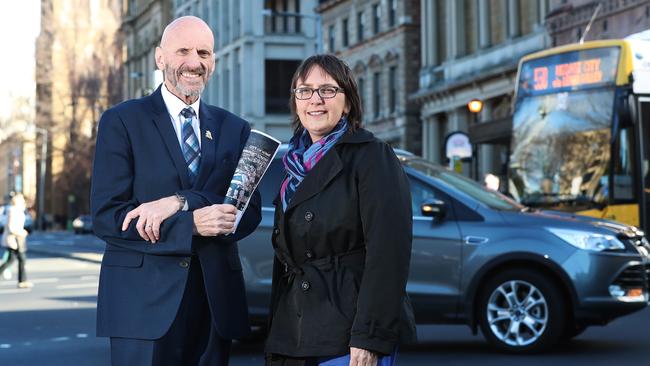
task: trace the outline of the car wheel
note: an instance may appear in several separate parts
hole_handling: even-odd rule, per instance
[[[511,269],[498,274],[490,279],[486,284],[480,300],[479,319],[482,332],[486,339],[501,350],[514,353],[521,353],[541,351],[555,344],[563,334],[566,314],[563,308],[562,294],[555,284],[541,273],[523,269]]]

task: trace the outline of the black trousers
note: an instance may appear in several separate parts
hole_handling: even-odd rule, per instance
[[[201,267],[198,258],[192,257],[186,286],[183,298],[176,317],[167,333],[162,338],[155,340],[147,340],[111,337],[111,362],[113,366],[175,365],[227,366],[230,352],[231,340],[223,339],[219,336],[213,324],[205,290]]]
[[[26,257],[25,253],[18,250],[8,248],[4,248],[8,251],[8,257],[6,261],[0,266],[0,274],[9,266],[12,264],[15,259],[18,259],[18,270],[19,268],[18,277],[18,281],[23,282],[27,280],[26,275],[25,269]]]

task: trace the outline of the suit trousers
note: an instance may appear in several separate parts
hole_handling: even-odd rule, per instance
[[[231,340],[221,338],[215,329],[209,307],[200,262],[197,257],[193,255],[189,268],[188,278],[182,301],[175,319],[167,333],[161,339],[149,340],[111,337],[111,364],[115,366],[138,366],[147,365],[158,366],[175,365],[227,366],[230,352]]]

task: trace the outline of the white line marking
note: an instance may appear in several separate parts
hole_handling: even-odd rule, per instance
[[[62,285],[56,286],[56,289],[70,289],[89,288],[95,288],[99,285],[96,283],[88,283],[84,284],[74,284]]]
[[[0,290],[0,294],[7,294],[22,293],[26,293],[31,292],[31,289],[10,289],[6,290]]]
[[[88,338],[88,334],[82,333],[80,333],[75,336],[78,338]]]
[[[81,276],[81,280],[97,280],[98,278],[98,276],[93,275],[89,275],[87,276]]]
[[[34,283],[36,284],[39,283],[50,283],[59,282],[59,278],[41,278],[39,279],[35,279],[30,281]]]
[[[54,337],[56,338],[52,338],[51,341],[56,342],[58,342],[70,340],[70,337]]]
[[[0,344],[0,348],[2,349],[6,349],[11,348],[11,344]]]

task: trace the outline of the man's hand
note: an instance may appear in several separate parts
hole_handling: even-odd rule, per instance
[[[194,225],[194,232],[201,236],[215,236],[223,234],[229,234],[233,232],[237,210],[235,206],[228,204],[215,204],[210,206],[205,207],[193,211]]]
[[[124,220],[122,227],[122,231],[126,231],[131,221],[138,218],[136,228],[140,236],[145,240],[154,243],[160,240],[160,224],[165,220],[182,208],[180,200],[174,196],[169,196],[158,200],[141,204],[136,208],[128,212]]]
[[[378,358],[376,353],[363,349],[352,347],[350,347],[350,366],[377,366]]]

